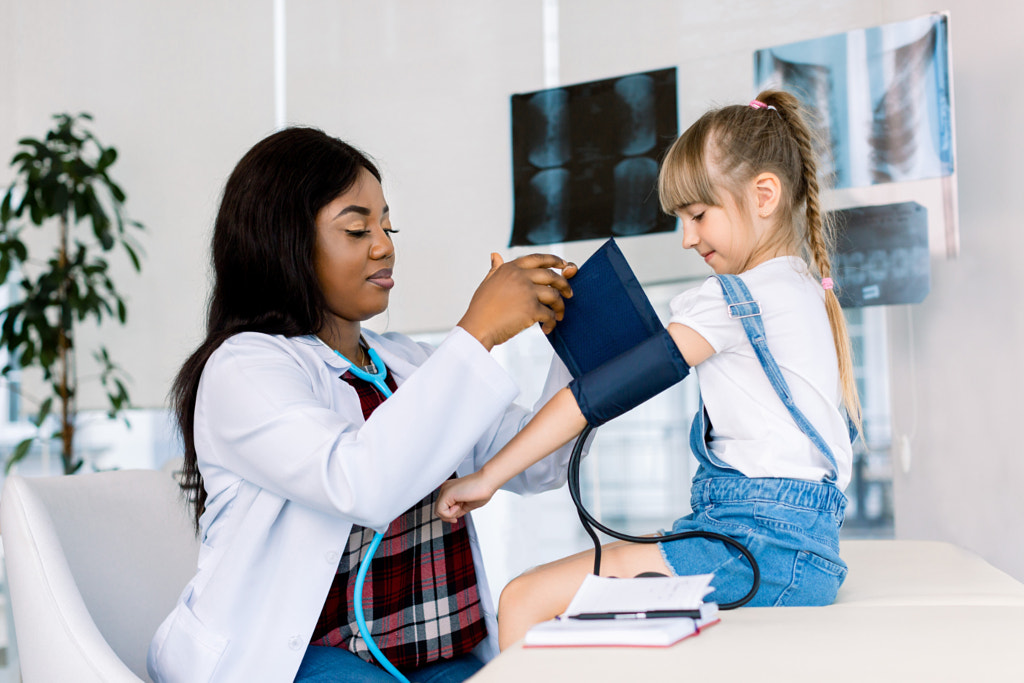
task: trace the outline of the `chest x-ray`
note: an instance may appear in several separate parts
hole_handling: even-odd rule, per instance
[[[754,54],[755,82],[756,88],[779,87],[795,93],[818,114],[816,126],[823,143],[821,159],[835,189],[947,176],[954,172],[952,113],[948,44],[948,17],[938,13],[916,19],[759,50]]]

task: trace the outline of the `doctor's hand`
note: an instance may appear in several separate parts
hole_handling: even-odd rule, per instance
[[[499,254],[491,253],[491,270],[474,293],[468,309],[458,324],[489,349],[504,342],[535,323],[540,323],[544,332],[549,333],[564,314],[564,299],[573,296],[567,279],[575,275],[578,269],[576,265],[550,254],[533,254],[505,263]]]
[[[448,480],[442,484],[435,505],[435,512],[442,521],[451,523],[456,521],[470,511],[480,507],[487,503],[500,485],[496,486],[489,482],[484,474],[478,471],[464,477]]]

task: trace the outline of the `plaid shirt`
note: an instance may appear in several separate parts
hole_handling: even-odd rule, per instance
[[[410,670],[438,660],[454,658],[468,653],[485,638],[487,632],[477,587],[477,581],[465,518],[449,526],[434,515],[435,490],[391,523],[373,559],[364,584],[363,602],[368,626],[377,645],[392,664],[401,669]],[[354,610],[354,590],[358,568],[374,535],[373,530],[353,524],[349,540],[311,640],[311,644],[345,648],[371,663],[376,663],[359,633]],[[373,385],[346,372],[341,378],[357,390],[365,419],[385,399]],[[397,389],[389,372],[385,382],[393,392]]]

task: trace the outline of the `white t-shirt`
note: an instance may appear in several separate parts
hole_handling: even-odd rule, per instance
[[[713,278],[675,297],[671,303],[671,321],[695,329],[714,349],[716,353],[694,368],[712,426],[709,447],[712,456],[749,477],[781,477],[818,481],[832,471],[827,459],[801,431],[771,385],[756,356],[739,319],[730,319],[720,284]],[[852,455],[846,420],[840,408],[842,395],[834,343],[824,303],[824,289],[810,274],[807,264],[799,257],[781,257],[765,262],[740,276],[760,306],[767,344],[791,390],[797,406],[826,441],[838,463],[837,484],[843,491],[851,479]]]

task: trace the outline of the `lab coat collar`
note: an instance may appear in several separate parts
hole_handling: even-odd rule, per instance
[[[410,358],[407,349],[400,345],[396,344],[386,337],[369,330],[364,330],[363,335],[370,346],[376,350],[381,359],[388,368],[390,373],[400,380],[404,380],[423,363],[423,357]],[[416,350],[421,351],[420,347],[416,344]]]
[[[399,345],[395,344],[385,337],[369,330],[363,329],[362,334],[371,348],[375,349],[391,374],[400,379],[406,379],[417,367],[407,356],[406,350]],[[337,371],[338,375],[343,374],[352,365],[340,356],[316,335],[308,335],[302,337],[294,338],[296,342],[309,346],[326,365]]]

